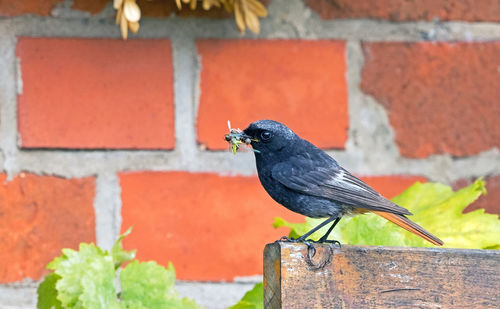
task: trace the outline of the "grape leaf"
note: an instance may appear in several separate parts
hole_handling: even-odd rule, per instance
[[[442,239],[445,243],[444,247],[463,248],[497,248],[500,244],[500,221],[497,215],[486,214],[482,208],[465,214],[461,212],[482,194],[485,194],[485,182],[480,179],[469,186],[455,192],[448,186],[437,183],[416,183],[399,195],[393,198],[392,201],[410,210],[414,215],[408,217],[423,227],[433,234]],[[401,246],[427,247],[432,245],[419,237],[374,214],[367,214],[349,218],[343,218],[339,223],[329,238],[338,240],[343,243],[366,245]],[[290,223],[280,218],[276,218],[273,224],[275,228],[283,226],[290,228],[290,237],[298,237],[323,221],[325,219],[314,219],[306,218],[305,223]],[[328,228],[326,227],[313,234],[311,238],[318,240]]]
[[[242,299],[236,304],[230,307],[229,309],[262,309],[264,308],[263,299],[264,299],[263,292],[263,283],[261,282],[255,285],[250,291],[246,292]]]
[[[175,269],[170,262],[168,268],[163,267],[152,261],[148,262],[139,262],[136,260],[126,266],[120,273],[120,280],[122,289],[121,296],[122,308],[177,308],[181,309],[200,308],[195,302],[186,298],[180,298],[174,288],[175,278]]]
[[[148,309],[148,308],[141,304],[143,303],[139,301],[130,300],[126,300],[128,301],[121,301],[120,303],[121,307],[119,308],[124,309]]]
[[[56,284],[56,289],[58,293],[57,298],[65,308],[118,308],[118,303],[116,298],[115,283],[115,271],[113,261],[111,257],[93,244],[80,243],[79,252],[71,249],[62,249],[63,255],[56,258],[46,266],[51,269],[60,277]]]
[[[463,210],[477,199],[482,194],[486,194],[485,183],[483,180],[479,179],[472,184],[458,191],[454,192],[448,197],[436,203],[419,203],[415,205],[415,209],[416,213],[413,217],[415,221],[430,229],[445,241],[445,247],[456,248],[476,248],[481,249],[500,245],[500,221],[498,215],[485,213],[484,209],[478,209],[464,214]],[[435,186],[424,184],[418,184],[413,187],[413,191],[422,192],[420,195],[433,190]],[[399,196],[393,201],[402,203],[404,207],[406,201],[404,196]]]
[[[116,293],[116,272],[123,262],[132,261],[135,257],[135,251],[123,251],[122,240],[131,232],[131,228],[118,238],[110,252],[101,249],[93,244],[80,243],[79,252],[71,249],[63,249],[61,256],[57,257],[46,266],[55,272],[48,275],[38,288],[38,309],[78,308],[135,309],[162,308],[196,309],[201,307],[192,300],[185,298],[180,298],[174,288],[175,278],[175,270],[170,262],[169,268],[165,268],[153,262],[139,263],[136,259],[121,271],[121,285],[122,289],[120,303]]]
[[[37,305],[37,309],[63,309],[61,302],[57,299],[57,295],[56,284],[61,277],[54,273],[49,273],[40,284],[37,290],[38,298]]]
[[[107,308],[105,309],[119,308],[119,304],[116,296],[115,279],[115,271],[112,258],[105,255],[103,259],[96,259],[90,263],[89,268],[85,275],[81,278],[81,282],[83,289],[82,295],[80,295],[79,300],[82,304],[82,308]]]
[[[114,262],[115,268],[116,270],[120,267],[122,263],[133,260],[134,259],[136,254],[136,250],[126,251],[123,248],[122,242],[123,238],[129,235],[132,231],[132,227],[130,227],[127,231],[120,235],[118,239],[115,242],[111,250],[111,254]]]

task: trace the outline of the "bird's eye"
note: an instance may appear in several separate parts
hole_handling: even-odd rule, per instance
[[[261,134],[261,137],[263,141],[268,141],[272,136],[271,132],[267,131],[263,131]]]

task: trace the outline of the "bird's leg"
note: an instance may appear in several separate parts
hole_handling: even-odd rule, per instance
[[[321,243],[331,243],[338,244],[340,247],[340,243],[338,241],[334,240],[329,240],[327,239],[329,235],[334,228],[340,220],[341,218],[339,217],[338,219],[337,217],[331,226],[325,234],[320,238],[318,242]]]
[[[315,232],[320,229],[324,226],[336,219],[338,218],[332,216],[308,232],[297,239],[298,242],[304,242],[307,238],[308,237]]]
[[[294,238],[290,238],[286,236],[282,236],[279,241],[282,242],[291,242],[295,243],[300,242],[305,242],[306,240],[310,235],[329,223],[335,219],[337,217],[331,217],[329,218],[305,234],[300,237],[296,239]]]
[[[332,225],[327,232],[317,243],[325,243],[336,244],[340,246],[339,242],[335,240],[327,240],[328,235],[329,235],[335,226],[341,219],[333,216],[332,216],[300,237],[296,239],[284,236],[280,238],[279,242],[289,242],[296,243],[300,242],[306,244],[308,248],[308,255],[310,262],[316,253],[316,249],[313,244],[317,242],[313,240],[309,240],[306,238],[315,232],[331,222],[334,221]]]
[[[281,237],[279,241],[284,242],[290,242],[294,243],[301,242],[307,245],[309,250],[309,255],[313,257],[316,251],[312,243],[328,243],[335,244],[340,246],[340,242],[336,240],[327,240],[328,236],[336,225],[340,220],[340,218],[334,217],[332,216],[308,232],[297,239],[291,238],[285,236]],[[326,225],[333,221],[334,221],[332,225],[324,235],[317,241],[307,239],[309,236]]]

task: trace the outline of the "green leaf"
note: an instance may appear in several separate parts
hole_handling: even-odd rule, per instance
[[[48,264],[46,268],[54,270],[40,285],[38,289],[38,308],[43,309],[56,308],[116,309],[120,308],[137,309],[162,308],[177,308],[181,309],[202,308],[192,300],[185,298],[180,298],[174,288],[175,278],[175,270],[170,262],[168,269],[153,262],[140,263],[135,260],[121,271],[121,298],[119,303],[116,293],[116,271],[123,262],[133,260],[135,256],[135,251],[123,251],[122,242],[123,238],[131,233],[131,228],[118,238],[110,252],[104,251],[92,244],[81,243],[78,251],[70,249],[62,249],[63,254]]]
[[[121,271],[120,276],[121,285],[122,289],[121,294],[121,300],[140,303],[146,307],[160,308],[161,306],[165,306],[167,294],[173,289],[173,287],[175,280],[175,272],[172,267],[171,269],[167,269],[153,262],[142,262],[134,261],[129,264]]]
[[[263,291],[263,283],[261,282],[255,285],[250,291],[248,291],[238,303],[230,307],[229,309],[262,309],[264,308],[264,304],[263,298],[264,300]]]
[[[37,290],[38,297],[37,306],[38,309],[62,309],[62,304],[57,298],[56,282],[61,278],[57,274],[53,273],[48,274],[40,284]]]
[[[198,304],[193,300],[185,297],[184,297],[179,300],[181,301],[172,302],[171,308],[188,309],[202,309],[203,307]],[[177,306],[179,307],[174,307]]]
[[[148,262],[139,262],[135,260],[129,264],[121,271],[120,276],[121,285],[122,289],[121,294],[122,308],[181,308],[185,309],[194,308],[201,308],[195,302],[186,298],[180,298],[174,288],[175,278],[175,269],[170,262],[168,268],[163,267],[152,261]]]
[[[83,292],[79,299],[81,302],[83,308],[119,308],[119,304],[116,296],[115,277],[115,271],[112,258],[106,255],[105,259],[99,259],[94,261],[89,265],[90,267],[89,271],[83,276],[81,280],[83,288]]]
[[[121,301],[120,304],[120,308],[125,309],[148,309],[147,307],[143,306],[141,302],[139,301],[128,300],[126,301]]]
[[[462,248],[483,248],[494,247],[500,245],[500,221],[497,214],[486,214],[483,209],[478,209],[464,214],[463,210],[477,199],[481,194],[486,194],[485,183],[481,178],[469,186],[455,192],[446,198],[436,203],[422,204],[416,205],[415,210],[414,220],[423,226],[427,227],[445,242],[445,247]],[[433,190],[433,184],[421,184],[413,190],[427,191]]]
[[[399,195],[392,199],[392,201],[410,210],[414,215],[408,217],[445,242],[445,247],[462,248],[494,248],[500,246],[500,221],[497,215],[487,214],[481,209],[464,214],[462,212],[466,207],[477,199],[481,194],[485,194],[485,182],[480,179],[469,186],[455,192],[448,186],[437,183],[416,183]],[[348,218],[343,218],[339,223],[330,237],[349,244],[395,246],[429,247],[433,245],[419,237],[374,214],[367,214]],[[323,219],[314,219],[306,218],[305,223],[290,223],[278,217],[274,222],[275,227],[285,226],[290,228],[290,237],[298,237],[323,221]],[[326,227],[313,234],[311,238],[318,240],[328,228]]]
[[[79,251],[68,249],[63,249],[63,255],[54,259],[47,267],[55,272],[60,277],[56,284],[56,288],[58,292],[57,298],[65,308],[118,308],[118,303],[116,298],[115,281],[115,271],[112,257],[104,252],[93,244],[82,243],[79,247]]]
[[[129,229],[119,236],[119,237],[114,244],[111,250],[111,254],[114,262],[115,268],[116,270],[120,267],[122,263],[130,261],[134,259],[136,255],[136,250],[129,251],[125,251],[123,248],[122,242],[123,238],[129,235],[132,231],[132,227],[129,228]]]

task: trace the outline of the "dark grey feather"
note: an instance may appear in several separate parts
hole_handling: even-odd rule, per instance
[[[393,203],[382,196],[361,180],[354,176],[344,169],[336,164],[324,164],[324,160],[330,160],[322,156],[312,159],[310,154],[306,153],[291,157],[286,162],[282,162],[275,165],[272,170],[272,177],[288,188],[309,195],[325,198],[343,204],[374,211],[380,211],[393,213],[403,215],[412,215],[408,210]]]

